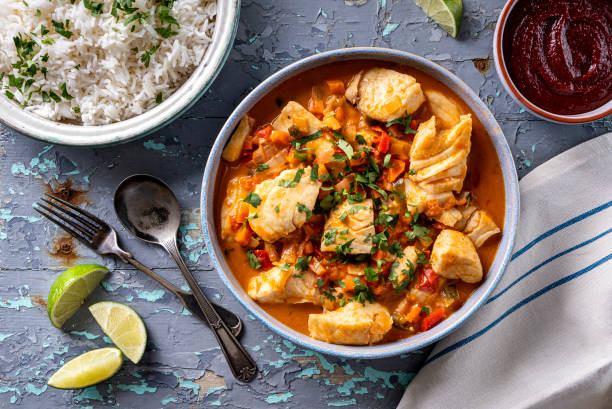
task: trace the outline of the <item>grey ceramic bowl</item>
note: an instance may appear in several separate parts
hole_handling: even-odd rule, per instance
[[[127,120],[107,125],[95,126],[82,126],[60,123],[48,120],[23,110],[4,96],[0,96],[0,122],[27,136],[52,144],[93,147],[105,146],[119,144],[145,136],[163,127],[178,117],[196,103],[216,78],[227,58],[232,47],[239,21],[240,0],[218,0],[216,24],[212,42],[201,63],[185,83],[161,104],[142,114]]]
[[[203,232],[212,260],[223,282],[243,305],[273,331],[299,345],[322,353],[349,358],[359,357],[365,359],[388,357],[416,350],[439,340],[457,328],[484,303],[500,279],[509,261],[517,229],[519,213],[519,198],[518,179],[512,155],[503,133],[492,114],[475,93],[461,80],[447,70],[431,61],[419,56],[401,51],[377,48],[348,48],[317,54],[294,63],[271,76],[251,92],[233,112],[221,130],[209,156],[204,174],[201,195],[201,208]],[[415,68],[442,82],[463,99],[474,111],[490,136],[500,161],[505,187],[506,210],[503,235],[495,259],[485,279],[480,286],[460,309],[429,331],[396,342],[371,346],[354,346],[334,345],[315,340],[284,325],[265,312],[257,303],[250,299],[232,273],[224,258],[215,227],[214,204],[213,196],[223,148],[241,119],[263,96],[288,79],[313,68],[334,62],[365,59],[398,63]]]

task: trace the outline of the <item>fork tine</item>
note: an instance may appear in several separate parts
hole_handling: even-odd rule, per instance
[[[89,218],[94,222],[98,224],[101,227],[105,227],[106,223],[100,219],[89,212],[59,198],[48,193],[45,193],[45,195],[57,201],[79,213]]]
[[[41,203],[37,203],[37,207],[38,206],[44,209],[48,212],[52,214],[56,217],[62,220],[74,229],[76,229],[84,235],[90,241],[94,235],[90,232],[73,221],[63,215],[59,212],[57,212],[53,209],[48,207]]]
[[[40,199],[54,208],[67,214],[75,219],[79,221],[84,225],[92,230],[93,234],[100,228],[95,225],[90,221],[81,216],[78,212],[68,209],[64,208],[57,204],[51,201],[44,198]]]
[[[88,239],[84,237],[77,231],[66,225],[45,212],[42,211],[38,208],[34,206],[34,210],[64,230],[87,246],[92,248],[92,244]]]

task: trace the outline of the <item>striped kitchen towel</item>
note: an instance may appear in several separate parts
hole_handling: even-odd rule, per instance
[[[489,299],[462,327],[437,344],[421,370],[408,387],[398,407],[402,409],[431,408],[465,409],[488,408],[583,408],[587,409],[612,408],[612,134],[606,134],[576,147],[552,159],[534,170],[520,181],[521,209],[516,246],[507,270]]]

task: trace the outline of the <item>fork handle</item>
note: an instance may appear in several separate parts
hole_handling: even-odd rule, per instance
[[[248,382],[255,378],[257,370],[256,364],[252,358],[237,339],[231,332],[225,323],[221,318],[205,295],[192,274],[185,264],[179,252],[176,239],[161,243],[171,255],[176,262],[205,316],[223,352],[233,374],[235,378],[243,382]]]
[[[144,273],[169,291],[177,297],[188,310],[208,326],[210,326],[198,304],[193,294],[181,290],[177,287],[145,266],[126,252],[126,254],[122,254],[121,260],[132,265]],[[213,303],[213,307],[230,329],[234,336],[238,336],[242,329],[242,321],[233,313],[219,305]]]

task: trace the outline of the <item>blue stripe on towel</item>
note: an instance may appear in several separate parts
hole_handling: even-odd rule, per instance
[[[551,229],[537,237],[529,243],[519,250],[512,255],[511,260],[515,259],[524,253],[536,244],[542,240],[561,230],[589,217],[608,208],[612,205],[612,201],[609,202],[590,210],[575,217]]]
[[[481,330],[451,345],[426,360],[425,365],[467,344],[483,335],[512,313],[532,301],[555,288],[564,284],[590,271],[611,259],[612,259],[612,253],[588,266],[576,272],[554,282],[544,287],[511,307],[498,318],[487,326]]]
[[[524,274],[519,277],[510,284],[505,288],[498,293],[487,300],[486,305],[498,298],[515,285],[523,279],[545,265],[575,250],[585,246],[612,232],[612,228],[592,238],[574,246],[551,257],[545,260],[528,271]]]

